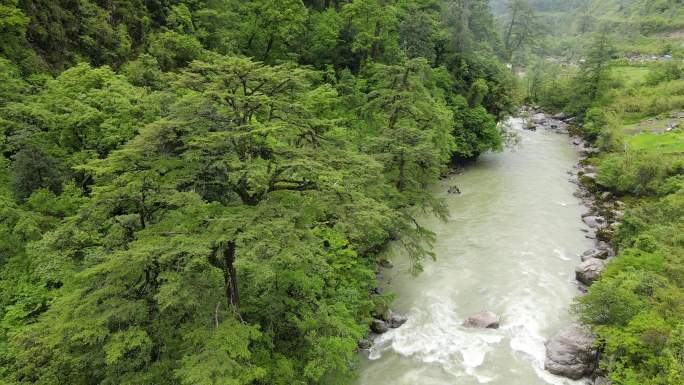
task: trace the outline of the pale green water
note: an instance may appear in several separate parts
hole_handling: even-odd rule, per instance
[[[573,320],[568,310],[573,297],[578,294],[574,279],[574,267],[579,261],[578,255],[592,245],[581,230],[581,207],[566,173],[578,159],[567,136],[545,131],[530,132],[519,130],[519,122],[513,122],[521,137],[520,147],[500,154],[487,155],[460,175],[443,182],[435,188],[447,199],[452,218],[446,223],[427,217],[420,222],[437,233],[436,262],[427,262],[423,273],[416,278],[408,275],[408,265],[400,256],[394,260],[395,268],[384,272],[386,289],[398,295],[393,308],[410,316],[408,323],[377,338],[369,360],[364,359],[359,375],[358,385],[466,385],[484,383],[499,385],[531,385],[576,383],[547,374],[543,369],[544,340]],[[486,308],[502,316],[502,327],[497,330],[480,330],[466,329],[460,326],[463,319]],[[446,188],[454,183],[460,187],[463,195],[446,195]]]

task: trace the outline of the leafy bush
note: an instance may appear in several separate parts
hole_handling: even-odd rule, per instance
[[[582,128],[585,139],[592,141],[596,140],[607,125],[608,123],[608,119],[605,113],[602,108],[594,107],[588,110],[585,114]]]
[[[647,74],[646,83],[647,85],[654,86],[664,82],[667,82],[684,78],[684,65],[678,62],[674,62],[659,63],[656,67],[652,68],[648,75]]]
[[[621,194],[648,195],[657,194],[668,178],[683,174],[680,164],[682,162],[676,158],[663,157],[659,154],[627,151],[629,152],[611,154],[602,160],[598,168],[597,183],[604,188]]]

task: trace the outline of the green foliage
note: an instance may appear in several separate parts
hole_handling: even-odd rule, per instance
[[[454,112],[456,124],[454,128],[453,134],[456,140],[456,150],[454,153],[455,157],[463,159],[474,158],[487,151],[500,151],[503,147],[503,142],[496,120],[480,105],[471,108],[464,97],[456,97],[454,103]]]
[[[417,210],[429,210],[444,219],[447,210],[428,190],[452,158],[472,157],[502,147],[497,121],[515,109],[514,79],[496,57],[500,45],[486,1],[455,2],[427,1],[166,1],[59,1],[31,0],[0,5],[0,150],[0,376],[10,384],[222,384],[231,385],[348,383],[353,374],[357,341],[368,334],[371,315],[388,306],[391,295],[374,295],[376,259],[392,239],[411,259],[416,272],[430,256],[434,235],[413,220]]]
[[[684,67],[681,63],[673,62],[667,62],[658,65],[650,71],[646,78],[646,85],[654,86],[664,82],[668,82],[684,78]]]
[[[193,60],[201,58],[202,52],[202,44],[193,36],[171,31],[167,31],[151,35],[149,39],[149,45],[148,52],[155,58],[162,70],[167,71],[176,69],[187,65]]]
[[[595,107],[586,111],[582,127],[584,136],[587,140],[594,141],[596,140],[607,125],[608,121],[604,111],[601,108]]]
[[[598,184],[607,189],[620,193],[627,193],[637,195],[655,194],[664,181],[668,178],[682,173],[681,161],[675,161],[675,158],[664,157],[660,154],[636,152],[627,152],[625,153],[611,154],[602,161],[598,170],[597,180]]]

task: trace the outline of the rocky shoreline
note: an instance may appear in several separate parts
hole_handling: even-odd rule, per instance
[[[586,293],[591,284],[599,279],[608,262],[617,255],[610,242],[624,215],[625,204],[615,198],[608,192],[601,192],[596,182],[597,170],[590,162],[590,156],[599,152],[580,137],[573,137],[573,143],[579,154],[579,161],[572,170],[568,171],[569,181],[578,187],[574,195],[580,199],[585,209],[581,219],[588,229],[584,229],[587,238],[595,241],[594,247],[583,252],[579,257],[579,263],[574,270],[580,293]],[[546,352],[545,369],[553,374],[577,380],[587,378],[590,384],[599,385],[610,384],[598,367],[600,351],[595,345],[595,336],[587,326],[573,324],[552,337],[546,344]],[[563,114],[548,115],[536,107],[523,108],[523,116],[529,117],[525,128],[531,130],[544,129],[570,134],[570,125],[574,119]]]

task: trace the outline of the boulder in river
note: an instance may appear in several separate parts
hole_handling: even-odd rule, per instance
[[[498,329],[500,325],[500,319],[497,315],[490,311],[483,311],[470,317],[463,322],[463,326],[467,327],[478,328],[485,328]]]
[[[577,266],[575,270],[576,275],[576,279],[580,282],[586,285],[590,285],[599,278],[601,274],[605,267],[605,263],[603,260],[596,258],[589,258]]]
[[[594,346],[595,336],[590,332],[588,328],[578,325],[572,325],[556,335],[546,343],[546,352],[545,369],[553,374],[577,380],[592,374],[596,367],[597,361],[597,350]]]
[[[388,325],[385,321],[378,319],[373,319],[371,323],[371,331],[377,334],[381,334],[386,333],[389,329]]]
[[[384,268],[389,269],[393,268],[394,267],[392,263],[392,262],[387,259],[382,259],[379,261],[379,265]]]
[[[370,349],[372,345],[372,342],[368,339],[363,339],[358,341],[358,348],[364,350]]]
[[[387,325],[391,328],[397,328],[401,326],[407,322],[408,318],[390,311],[386,321]]]

